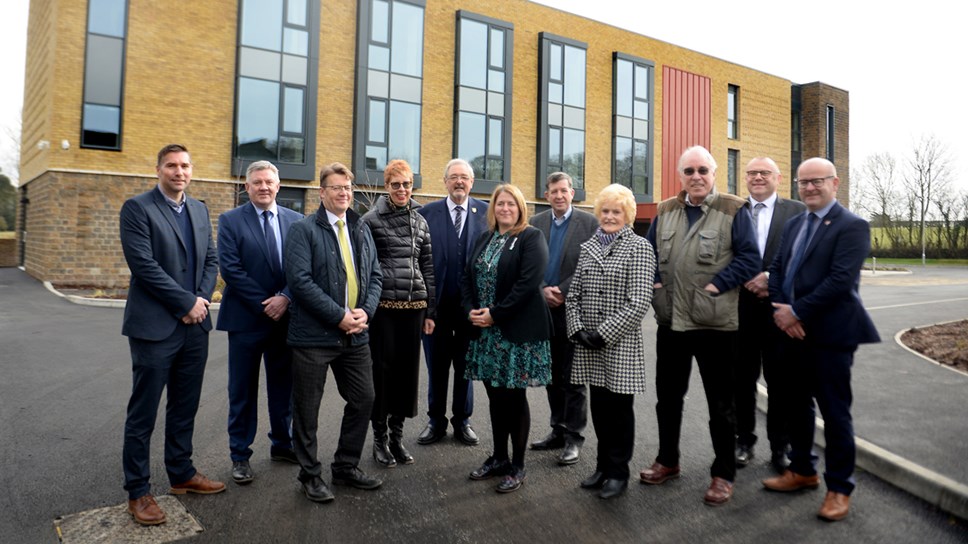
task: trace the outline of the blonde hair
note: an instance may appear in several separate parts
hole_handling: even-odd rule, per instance
[[[525,229],[528,225],[528,211],[523,194],[520,189],[509,183],[504,183],[497,186],[492,193],[486,217],[488,226],[491,231],[497,231],[497,226],[496,219],[494,210],[498,196],[504,193],[510,194],[514,200],[519,211],[519,216],[517,222],[509,229],[508,233],[512,235],[516,235]]]
[[[604,204],[611,203],[618,204],[623,210],[625,214],[626,224],[630,226],[634,223],[636,215],[636,204],[634,195],[628,187],[618,184],[612,184],[605,187],[597,196],[594,205],[594,212],[596,217],[598,217]]]

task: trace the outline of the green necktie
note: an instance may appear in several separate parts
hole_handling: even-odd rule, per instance
[[[357,278],[353,264],[350,246],[343,220],[337,220],[339,242],[342,258],[346,272],[347,280],[346,282],[348,295],[348,302],[347,306],[351,309],[356,308],[358,289]]]

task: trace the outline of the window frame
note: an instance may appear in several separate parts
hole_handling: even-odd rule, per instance
[[[655,128],[654,124],[655,72],[655,65],[654,61],[616,51],[613,55],[612,72],[613,79],[612,106],[611,172],[611,179],[613,183],[617,183],[632,189],[637,203],[653,203],[654,165],[654,140]],[[648,139],[644,140],[646,147],[646,166],[645,173],[646,177],[645,186],[646,192],[638,193],[632,188],[633,180],[618,180],[616,176],[618,125],[618,96],[619,90],[618,86],[619,62],[628,62],[632,64],[632,91],[633,123],[634,125],[635,83],[635,67],[641,67],[646,68],[648,93],[647,107]],[[634,127],[631,139],[633,154],[633,178],[634,176],[634,155],[635,143],[643,141],[635,138]]]
[[[826,131],[825,138],[825,155],[827,160],[834,162],[835,158],[835,116],[836,114],[834,104],[826,104],[825,127]]]
[[[90,31],[90,24],[91,12],[94,2],[88,2],[86,11],[85,30],[84,71],[82,77],[81,110],[79,133],[79,146],[84,149],[90,149],[108,151],[123,151],[125,87],[127,44],[129,25],[130,4],[129,0],[123,0],[124,9],[123,36],[121,37]],[[88,65],[87,61],[90,48],[92,35],[121,41],[121,63],[119,68],[119,97],[117,105],[87,101],[87,85]],[[117,146],[105,146],[85,142],[85,121],[87,116],[85,111],[87,105],[118,108],[118,123]]]
[[[735,195],[738,195],[739,185],[740,150],[729,148],[727,151],[727,193]]]
[[[727,95],[727,139],[736,140],[740,140],[739,112],[740,108],[739,104],[740,98],[740,87],[732,84],[728,84]],[[732,109],[729,102],[732,97]]]
[[[538,36],[539,44],[538,67],[539,78],[538,91],[538,117],[536,174],[535,185],[535,198],[543,198],[545,182],[549,173],[550,130],[552,125],[549,125],[549,86],[551,82],[551,45],[558,45],[562,47],[562,114],[561,136],[559,140],[560,151],[564,151],[564,112],[567,81],[565,71],[567,46],[583,50],[585,58],[584,73],[583,72],[584,91],[582,111],[582,124],[583,152],[582,171],[580,177],[570,173],[575,181],[580,181],[582,187],[575,187],[574,201],[584,201],[586,197],[585,180],[587,149],[588,43],[541,31]],[[575,129],[568,127],[570,131]]]

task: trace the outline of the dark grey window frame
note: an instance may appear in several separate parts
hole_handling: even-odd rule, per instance
[[[383,170],[366,169],[367,128],[370,121],[368,103],[368,78],[371,11],[370,6],[371,0],[357,0],[357,24],[356,75],[355,79],[352,166],[355,177],[354,184],[360,186],[383,187]],[[427,4],[426,0],[386,0],[390,4],[401,2],[420,7],[424,9],[424,33],[423,40],[426,45],[426,36]],[[426,65],[422,63],[421,72],[421,127],[423,122],[424,113],[423,82]],[[422,173],[414,172],[413,189],[422,188]],[[385,129],[389,130],[389,110],[390,98],[386,99],[387,109]],[[392,7],[388,25],[392,26]],[[423,140],[418,151],[422,155]],[[420,169],[424,168],[421,160]],[[422,53],[426,54],[425,46]]]
[[[82,87],[81,116],[79,140],[81,148],[111,151],[122,151],[124,127],[124,108],[126,61],[129,16],[130,8],[130,0],[124,0],[124,36],[120,38],[89,31],[90,12],[92,5],[88,2],[85,23],[86,27],[84,56],[85,64]],[[91,35],[118,39],[122,41],[121,52],[119,102],[117,106],[110,104],[103,104],[86,101],[87,58]],[[105,146],[86,143],[84,137],[85,117],[85,108],[88,104],[100,106],[118,107],[119,112],[118,127],[118,141],[116,146]]]
[[[279,169],[279,179],[310,181],[317,179],[315,163],[318,84],[319,47],[320,21],[320,1],[307,0],[308,11],[306,25],[309,40],[307,60],[308,66],[307,83],[304,87],[279,80],[280,102],[278,114],[279,118],[279,137],[285,136],[283,129],[285,111],[282,105],[285,88],[297,88],[304,90],[303,122],[305,141],[305,152],[304,163],[285,162],[278,159],[270,161]],[[231,175],[237,177],[244,176],[249,165],[262,159],[253,158],[249,159],[237,157],[237,138],[239,102],[242,45],[240,41],[242,37],[241,26],[243,22],[243,2],[239,1],[237,9],[236,66],[234,97],[231,157]]]
[[[655,62],[650,60],[620,52],[613,52],[613,63],[612,67],[613,77],[613,103],[611,155],[612,182],[617,183],[631,187],[631,180],[628,180],[629,185],[615,178],[616,174],[615,170],[617,147],[616,143],[617,135],[618,111],[617,97],[618,89],[618,61],[625,61],[633,63],[633,109],[635,99],[634,88],[634,69],[637,64],[647,68],[649,93],[648,108],[648,139],[646,143],[647,154],[646,175],[646,193],[633,193],[637,203],[653,203],[653,194],[652,189],[654,182],[654,136],[655,132],[654,117],[655,86],[654,82]],[[635,140],[634,135],[632,139],[634,149]]]
[[[461,36],[460,23],[463,18],[488,25],[489,35],[491,26],[502,29],[505,37],[504,50],[505,81],[504,98],[504,108],[502,137],[503,167],[501,180],[475,178],[473,193],[490,194],[499,184],[511,181],[512,130],[513,62],[514,24],[464,10],[457,10],[456,17],[455,66],[454,91],[453,156],[458,157],[459,141],[460,87],[460,73],[461,63],[460,52]],[[489,121],[492,117],[485,114],[485,150],[489,139]],[[488,68],[493,68],[489,63]]]
[[[740,129],[739,125],[740,121],[739,117],[740,103],[740,87],[732,84],[728,84],[727,95],[727,138],[731,140],[740,140]],[[733,107],[730,111],[729,104],[729,97],[733,96]]]
[[[826,111],[825,126],[826,130],[825,139],[825,151],[826,159],[832,162],[835,160],[835,107],[831,104],[826,104]]]
[[[564,46],[571,46],[586,51],[585,78],[585,105],[583,109],[587,123],[588,71],[587,43],[541,31],[538,36],[539,44],[538,67],[539,78],[538,89],[538,107],[537,150],[535,189],[535,198],[543,198],[545,182],[548,174],[548,164],[549,140],[548,135],[549,103],[548,88],[550,77],[550,48],[553,43]],[[586,170],[583,165],[582,179],[583,183],[581,188],[575,188],[574,201],[584,201],[586,197],[586,191],[584,185],[584,171]],[[583,130],[586,151],[587,149],[587,124]]]
[[[727,151],[727,191],[729,194],[738,195],[740,151],[736,149],[730,148]]]

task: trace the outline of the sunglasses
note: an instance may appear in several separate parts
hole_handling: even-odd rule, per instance
[[[405,181],[403,182],[395,181],[389,183],[389,187],[394,190],[398,190],[402,188],[405,189],[410,189],[413,185],[413,181]]]
[[[710,170],[708,167],[697,167],[699,168],[688,167],[683,169],[682,173],[687,176],[691,176],[697,172],[701,175],[705,175],[709,174]]]

